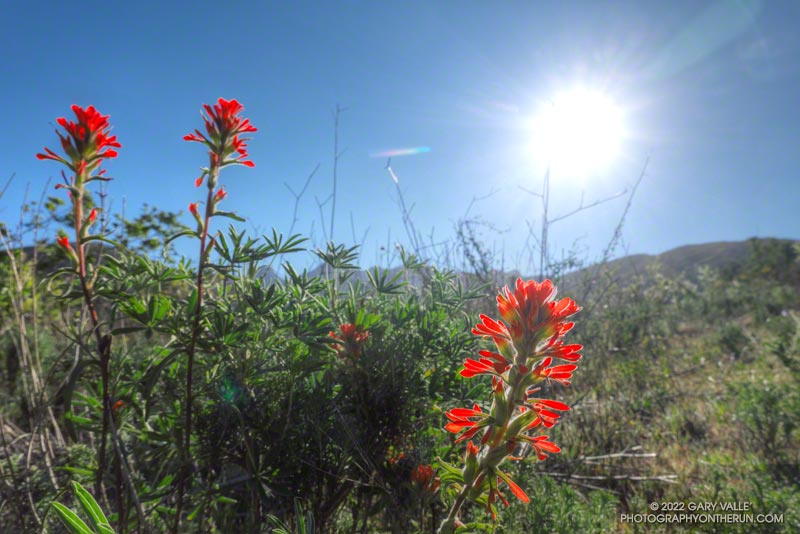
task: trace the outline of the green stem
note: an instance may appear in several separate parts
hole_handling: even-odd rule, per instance
[[[104,347],[103,337],[100,332],[98,315],[96,310],[90,285],[87,279],[87,272],[84,240],[83,235],[83,207],[84,193],[82,184],[84,178],[81,176],[76,178],[76,184],[80,184],[73,205],[74,225],[76,237],[76,252],[78,259],[78,274],[84,298],[92,325],[92,332],[96,340],[101,375],[102,399],[103,414],[102,419],[101,444],[98,453],[98,467],[95,485],[95,493],[100,495],[102,488],[106,462],[107,437],[110,413],[108,383],[108,351]]]
[[[457,517],[460,510],[466,499],[467,494],[471,491],[476,482],[480,480],[482,481],[482,477],[479,475],[469,484],[465,484],[451,508],[447,517],[442,522],[436,534],[451,534],[454,530]]]
[[[513,417],[521,381],[515,377],[520,376],[512,369],[508,376],[513,377],[514,385],[505,389],[503,398],[501,402],[505,403],[505,417],[503,421],[498,421],[492,426],[493,430],[492,438],[485,447],[489,447],[482,456],[478,466],[477,474],[470,484],[465,484],[451,508],[448,515],[441,523],[437,534],[451,534],[454,530],[456,518],[470,491],[483,481],[484,471],[487,467],[494,468],[501,464],[506,455],[500,461],[494,462],[490,467],[485,459],[496,456],[492,453],[499,447],[505,447],[506,431]]]
[[[181,448],[181,453],[184,471],[179,481],[176,509],[176,517],[173,532],[177,534],[181,524],[184,499],[186,491],[190,490],[192,482],[190,464],[191,453],[190,449],[191,443],[193,400],[193,369],[197,342],[200,331],[201,314],[203,299],[204,281],[203,276],[210,219],[213,214],[213,196],[214,192],[211,185],[217,183],[220,167],[216,166],[210,169],[209,183],[203,227],[200,240],[200,257],[196,282],[197,298],[192,325],[192,333],[189,345],[187,349],[187,370],[185,392],[185,416],[183,440]]]
[[[80,173],[74,180],[78,190],[73,203],[73,210],[75,230],[75,246],[78,259],[78,277],[86,306],[89,311],[89,318],[92,324],[92,333],[97,344],[97,355],[99,359],[103,404],[103,420],[100,439],[100,449],[97,453],[97,477],[95,481],[95,494],[99,496],[105,496],[103,489],[103,479],[105,475],[106,461],[106,450],[108,446],[108,436],[111,419],[111,398],[109,390],[109,367],[111,360],[111,334],[104,335],[100,334],[100,322],[94,302],[94,295],[88,278],[86,266],[86,246],[84,242],[83,216],[84,182],[86,177]],[[121,491],[122,481],[119,472],[117,472],[116,490],[117,496],[117,512],[120,530],[124,530],[123,520],[127,513],[127,508],[124,504]],[[125,485],[138,503],[136,491],[131,481],[126,481]],[[117,465],[121,464],[123,460],[121,453],[117,451]],[[114,429],[112,438],[116,436],[116,429]],[[136,510],[141,515],[141,509]]]

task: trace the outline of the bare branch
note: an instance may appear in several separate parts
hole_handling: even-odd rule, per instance
[[[622,480],[626,480],[638,482],[643,481],[658,481],[672,484],[677,483],[677,475],[673,474],[667,474],[651,476],[643,476],[623,474],[624,475],[582,475],[551,472],[543,472],[542,474],[558,478],[566,478],[580,480],[593,480],[597,481],[610,480],[618,481]]]
[[[339,143],[339,119],[342,112],[347,110],[347,108],[342,108],[337,102],[334,115],[334,143],[333,174],[333,188],[331,196],[332,198],[332,204],[330,216],[330,239],[333,240],[334,234],[334,228],[336,205],[336,201],[338,174],[338,164],[339,160],[345,151],[340,152],[338,147]]]
[[[16,175],[16,173],[12,173],[11,175],[6,182],[6,183],[3,188],[0,192],[0,198],[2,198],[5,193],[10,186],[14,179]]]
[[[298,220],[297,214],[300,202],[307,190],[314,176],[319,169],[321,163],[317,163],[315,167],[308,176],[300,192],[296,194],[289,185],[285,181],[284,184],[294,197],[295,201],[293,209],[292,222],[290,227],[289,234],[291,235]]]
[[[350,211],[350,220],[351,230],[353,242],[358,244],[363,250],[363,246],[370,229],[369,225],[364,232],[360,241],[357,239],[356,234],[354,220],[352,211]]]
[[[611,238],[604,251],[599,263],[600,271],[597,276],[592,278],[588,283],[584,289],[582,300],[587,300],[589,295],[594,287],[596,281],[605,271],[607,265],[616,247],[622,239],[622,230],[628,213],[632,205],[633,199],[646,173],[650,159],[649,154],[645,161],[638,177],[631,190],[625,207],[616,226]],[[602,298],[596,298],[591,306],[586,310],[586,314],[590,315],[597,304],[602,301]],[[614,282],[611,279],[601,293],[601,297],[610,289]]]
[[[419,235],[411,218],[411,211],[414,207],[412,204],[411,209],[407,208],[403,194],[399,184],[399,180],[396,174],[391,167],[391,158],[388,158],[385,168],[390,175],[395,185],[400,203],[402,215],[403,224],[410,242],[416,255],[420,257],[420,250]]]
[[[575,214],[620,197],[624,195],[628,192],[626,188],[625,190],[608,197],[595,201],[590,204],[583,206],[583,196],[579,207],[570,212],[549,220],[548,221],[549,225],[569,217]]]
[[[520,185],[518,185],[519,188],[529,194],[538,198],[543,198],[543,195],[535,192]]]
[[[475,203],[489,198],[493,196],[501,190],[493,187],[487,194],[480,196],[473,196],[463,216],[466,219],[468,216],[470,211]]]

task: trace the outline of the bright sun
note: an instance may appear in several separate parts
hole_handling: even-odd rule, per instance
[[[599,171],[610,164],[618,154],[624,136],[623,115],[619,107],[607,96],[601,93],[585,89],[577,89],[559,94],[544,105],[534,121],[534,150],[537,157],[552,167],[553,172],[557,175],[567,175],[577,178],[584,178],[589,174]]]

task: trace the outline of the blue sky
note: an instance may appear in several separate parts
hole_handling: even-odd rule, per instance
[[[201,145],[182,141],[183,135],[201,126],[200,107],[221,97],[238,99],[258,130],[249,145],[255,169],[235,168],[222,174],[229,195],[224,207],[248,218],[248,227],[263,234],[272,227],[285,232],[291,225],[294,200],[285,183],[297,192],[318,163],[320,167],[300,205],[295,230],[325,241],[318,206],[332,192],[333,112],[337,104],[347,109],[340,117],[337,209],[333,239],[350,244],[364,237],[362,265],[386,261],[379,247],[398,242],[407,246],[396,190],[383,159],[369,156],[384,151],[426,146],[427,151],[391,159],[417,230],[438,242],[452,238],[454,222],[468,211],[494,227],[481,230],[488,247],[504,253],[505,267],[529,271],[522,249],[530,221],[538,232],[541,214],[539,201],[521,189],[540,190],[546,164],[537,154],[531,118],[555,95],[579,86],[609,95],[623,112],[626,135],[614,160],[575,177],[552,169],[551,210],[554,217],[578,207],[582,193],[586,203],[616,194],[634,183],[648,154],[651,162],[626,221],[623,240],[628,253],[658,253],[683,244],[764,236],[800,238],[800,105],[800,40],[796,33],[800,2],[715,2],[225,2],[53,2],[5,2],[0,17],[0,90],[6,124],[0,145],[0,180],[17,175],[0,202],[0,221],[15,221],[27,186],[36,198],[49,177],[59,176],[59,166],[33,157],[45,145],[56,149],[55,118],[70,115],[70,104],[93,105],[109,117],[121,145],[120,156],[108,164],[114,208],[132,214],[145,202],[166,210],[180,211],[203,195],[192,183],[205,159]],[[549,241],[556,257],[576,241],[589,260],[598,256],[611,235],[626,203],[622,197],[553,225]]]

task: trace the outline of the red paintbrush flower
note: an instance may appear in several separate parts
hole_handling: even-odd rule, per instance
[[[569,380],[572,376],[572,372],[577,369],[577,365],[573,364],[565,364],[549,367],[552,362],[552,357],[546,357],[535,366],[531,372],[532,375],[541,378],[547,378],[559,382],[566,386],[570,384]]]
[[[497,298],[498,311],[508,326],[507,328],[518,349],[535,350],[537,343],[556,334],[563,335],[572,325],[565,329],[567,323],[563,320],[581,310],[573,300],[566,298],[554,303],[557,290],[550,280],[539,283],[532,280],[524,282],[518,278],[513,293],[506,286]]]
[[[549,436],[544,435],[531,438],[524,436],[520,436],[520,439],[527,441],[532,445],[537,454],[538,460],[544,461],[547,457],[547,452],[552,453],[559,453],[561,450],[555,443],[548,441]]]
[[[248,120],[239,116],[244,107],[237,101],[220,98],[213,107],[207,104],[202,105],[205,111],[203,118],[205,124],[206,134],[196,129],[193,133],[185,135],[183,139],[187,141],[200,142],[208,146],[212,155],[211,167],[218,165],[239,164],[251,167],[255,166],[253,162],[248,160],[247,147],[246,143],[249,139],[240,136],[244,133],[256,132],[258,130]],[[195,182],[199,185],[202,181],[203,175]]]
[[[537,415],[536,419],[526,427],[526,431],[541,425],[546,428],[550,428],[554,426],[561,415],[553,410],[564,411],[569,411],[570,407],[564,403],[548,399],[530,399],[531,390],[526,394],[527,400],[527,405],[530,406]]]
[[[457,434],[464,431],[462,435],[456,439],[456,443],[470,439],[481,429],[487,426],[490,421],[488,420],[489,414],[481,411],[480,405],[474,404],[473,409],[465,408],[455,408],[445,413],[450,422],[444,428],[448,431]],[[471,421],[470,417],[476,419]]]
[[[546,348],[542,351],[542,355],[560,359],[572,362],[576,362],[581,358],[581,354],[577,353],[584,347],[578,344],[564,345],[562,340],[555,336],[554,336]]]
[[[488,350],[483,350],[478,353],[484,357],[479,360],[467,359],[464,363],[464,367],[459,374],[466,378],[470,378],[479,374],[490,374],[499,376],[503,373],[510,367],[510,363],[506,358],[499,354]]]
[[[535,452],[539,460],[545,460],[549,454],[560,452],[560,448],[545,435],[535,436],[528,434],[537,427],[552,428],[570,406],[558,401],[534,397],[539,390],[536,384],[549,380],[568,386],[583,347],[577,344],[565,345],[562,338],[575,324],[567,319],[581,309],[568,297],[555,302],[556,288],[548,279],[541,283],[518,279],[513,292],[507,286],[497,295],[498,310],[503,320],[496,320],[480,314],[480,321],[472,330],[473,334],[492,339],[498,351],[480,350],[478,358],[467,358],[459,374],[467,379],[486,374],[492,377],[492,403],[489,412],[483,412],[477,404],[472,409],[456,408],[446,412],[448,422],[444,429],[459,436],[456,442],[472,439],[479,431],[484,430],[478,446],[468,440],[461,480],[460,501],[456,501],[440,531],[449,533],[455,527],[458,509],[465,498],[476,501],[482,498],[491,514],[495,516],[494,504],[497,500],[509,504],[498,487],[503,482],[520,501],[529,502],[528,496],[510,477],[499,470],[500,464],[508,459],[522,459],[510,456],[521,442],[528,444]],[[555,359],[567,362],[551,366]],[[521,456],[529,449],[522,447]]]
[[[57,119],[57,123],[66,131],[66,135],[56,130],[61,142],[62,147],[67,157],[65,158],[45,147],[45,153],[39,153],[35,156],[40,160],[49,159],[57,161],[67,166],[81,176],[85,171],[92,171],[96,169],[104,158],[113,158],[118,155],[117,151],[107,147],[121,148],[116,136],[109,136],[110,126],[108,122],[108,116],[101,115],[92,105],[84,109],[74,104],[71,109],[76,114],[76,121],[72,121],[62,117]]]
[[[420,490],[433,494],[439,489],[441,480],[437,476],[436,478],[434,469],[429,465],[418,465],[411,473],[410,478],[411,482]]]
[[[369,332],[361,330],[361,327],[348,323],[340,326],[338,334],[332,330],[329,334],[336,346],[335,348],[338,354],[343,357],[348,356],[359,357],[364,344],[370,336]]]
[[[472,330],[473,334],[482,336],[491,337],[494,342],[500,351],[505,357],[510,359],[514,358],[514,351],[511,345],[512,337],[507,327],[502,322],[496,321],[485,315],[480,315],[481,322],[476,325]]]

